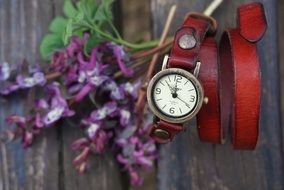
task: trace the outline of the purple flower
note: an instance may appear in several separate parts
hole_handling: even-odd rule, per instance
[[[85,138],[81,138],[73,142],[71,146],[72,150],[80,150],[89,145],[90,141],[89,139]]]
[[[32,132],[26,131],[23,133],[22,144],[24,149],[25,149],[31,146],[32,142],[33,142],[34,134]]]
[[[5,63],[0,64],[0,81],[4,81],[8,79],[10,76],[11,71],[10,67],[8,63],[4,62]]]
[[[133,76],[133,70],[126,65],[130,60],[123,47],[111,42],[102,43],[92,49],[89,55],[85,55],[84,48],[89,38],[89,34],[85,33],[83,38],[77,37],[72,37],[68,46],[54,53],[52,59],[52,63],[48,67],[48,71],[56,71],[55,75],[56,77],[58,72],[62,74],[62,86],[72,103],[80,102],[89,94],[94,104],[94,109],[85,116],[89,109],[83,110],[81,115],[82,119],[79,127],[85,130],[85,136],[75,141],[72,145],[72,149],[79,153],[73,161],[76,170],[81,173],[87,169],[87,160],[91,154],[101,154],[105,152],[108,146],[114,152],[117,160],[129,175],[132,185],[139,185],[143,182],[139,172],[139,168],[152,168],[154,162],[157,157],[157,150],[154,141],[147,136],[148,128],[146,127],[137,128],[138,124],[137,118],[134,108],[141,82],[130,83],[126,83],[121,80],[117,80],[113,77],[116,72],[120,70],[125,76]],[[33,65],[22,67],[15,69],[6,63],[0,64],[0,79],[1,83],[0,94],[9,94],[17,90],[24,89],[28,89],[37,86],[44,87],[45,93],[39,100],[35,101],[33,109],[25,116],[21,116],[13,115],[7,118],[7,122],[16,126],[11,136],[20,137],[24,148],[29,147],[42,130],[52,126],[61,119],[73,116],[76,113],[70,108],[66,99],[61,92],[61,89],[58,83],[47,83],[46,78],[39,65]],[[143,120],[143,124],[138,123],[143,126],[147,124],[147,120]],[[14,70],[21,71],[14,75]],[[50,79],[53,73],[50,73],[48,78]]]
[[[131,184],[135,186],[139,186],[142,185],[143,181],[137,171],[132,168],[130,169],[129,170]]]
[[[117,109],[117,105],[116,102],[109,102],[107,103],[101,108],[92,112],[90,116],[91,120],[94,121],[99,121],[106,118],[108,116],[113,116],[113,115]]]
[[[123,49],[123,46],[117,45],[111,42],[112,43],[108,43],[106,44],[113,52],[114,56],[116,59],[116,61],[120,68],[123,74],[125,74],[127,76],[132,76],[133,74],[133,70],[126,67],[125,62],[125,57],[126,55]]]
[[[48,109],[49,106],[47,101],[44,99],[38,99],[40,100],[36,100],[34,104],[35,108],[38,109]]]
[[[122,87],[126,93],[131,96],[132,96],[132,98],[136,99],[138,95],[138,91],[140,86],[141,86],[141,82],[139,81],[137,82],[133,84],[132,84],[128,82],[124,84],[121,85],[121,89]]]
[[[91,150],[88,146],[84,147],[80,154],[73,160],[73,164],[78,172],[79,174],[80,172],[80,174],[84,172],[86,168],[86,162],[91,152]]]
[[[122,109],[120,111],[120,125],[123,126],[127,126],[129,124],[130,120],[131,114],[128,110]]]
[[[95,139],[97,132],[100,128],[100,124],[98,123],[91,123],[87,130],[87,133],[90,139]]]
[[[67,54],[69,57],[73,57],[78,53],[82,51],[85,44],[88,40],[89,38],[89,34],[87,33],[85,33],[83,37],[84,38],[82,38],[76,36],[72,37],[69,44],[66,49],[67,53]]]
[[[4,84],[0,84],[1,85],[0,88],[0,95],[4,95],[5,96],[10,94],[20,89],[20,86],[17,84],[7,81],[5,81]]]
[[[74,115],[76,113],[72,110],[70,110],[66,101],[61,95],[58,83],[53,83],[47,87],[47,91],[50,97],[49,98],[50,105],[49,106],[49,110],[45,116],[44,115],[43,120],[44,124],[48,126],[54,123],[63,117],[69,117]],[[42,104],[44,105],[44,100],[41,100]]]
[[[111,91],[111,98],[115,100],[123,100],[125,97],[124,89],[123,89],[119,87],[118,88],[116,84]]]
[[[103,130],[98,130],[96,134],[96,135],[93,140],[94,146],[96,153],[101,154],[105,151],[106,147],[107,144],[109,139],[109,135]]]
[[[64,111],[64,107],[57,106],[59,107],[56,107],[52,109],[47,113],[43,119],[43,121],[45,125],[49,125],[59,120],[62,116]]]
[[[74,99],[76,102],[80,102],[83,98],[84,100],[84,97],[90,93],[91,90],[92,92],[93,86],[92,84],[88,84],[84,86],[83,86],[77,94],[75,95]]]
[[[68,58],[64,50],[62,50],[55,52],[52,56],[51,65],[49,66],[49,70],[54,71],[63,72],[67,69],[69,65],[68,66],[67,58]]]
[[[78,59],[78,68],[76,72],[73,71],[75,70],[71,70],[67,73],[72,72],[67,79],[69,81],[73,80],[73,82],[72,86],[76,85],[77,89],[74,91],[78,93],[75,96],[75,101],[77,102],[81,101],[84,97],[92,91],[96,89],[100,86],[107,82],[111,78],[103,73],[107,67],[107,65],[100,64],[97,60],[97,48],[92,49],[91,57],[89,58],[85,58],[82,53],[79,53],[77,57]]]
[[[24,89],[27,88],[31,88],[37,85],[43,86],[46,82],[45,75],[43,73],[39,72],[36,72],[38,73],[34,73],[31,77],[23,77],[22,75],[18,75],[16,79],[17,83],[18,84],[20,88]]]
[[[13,124],[14,123],[18,125],[23,128],[25,125],[27,121],[25,117],[20,116],[16,115],[11,115],[6,118],[6,122],[9,124]]]
[[[40,71],[40,66],[36,64],[37,65],[28,66],[28,70],[26,67],[27,67],[25,60],[22,65],[18,66],[18,69],[12,68],[6,63],[0,65],[0,81],[2,80],[0,92],[1,95],[8,95],[18,90],[23,89],[28,89],[38,85],[40,86],[44,86],[46,82],[46,79],[44,73]],[[18,75],[11,77],[11,72],[15,70],[17,70],[17,72],[26,73],[28,73],[28,76],[23,75],[17,73]]]

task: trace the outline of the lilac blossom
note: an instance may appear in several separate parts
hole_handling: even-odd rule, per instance
[[[22,144],[24,148],[28,148],[32,144],[33,140],[40,132],[40,130],[46,127],[49,127],[56,123],[59,119],[73,116],[76,113],[72,110],[70,110],[66,100],[62,96],[59,87],[58,83],[51,83],[46,88],[46,96],[43,98],[35,101],[34,108],[35,113],[31,115],[24,116],[12,115],[6,119],[7,123],[16,125],[16,128],[14,132],[16,136],[22,136]]]
[[[131,185],[140,185],[143,181],[139,174],[139,168],[152,168],[155,160],[157,157],[155,142],[147,136],[149,128],[147,127],[137,129],[137,123],[135,112],[133,112],[135,100],[137,99],[137,92],[141,82],[133,83],[135,84],[128,83],[118,84],[111,80],[107,85],[104,86],[104,90],[108,90],[115,93],[110,93],[109,96],[110,101],[98,108],[92,111],[89,117],[84,119],[82,123],[85,127],[87,135],[86,139],[78,139],[72,146],[74,150],[82,152],[75,158],[73,163],[79,172],[82,172],[82,168],[86,168],[87,159],[90,153],[101,154],[105,152],[107,145],[110,146],[110,142],[114,141],[113,147],[117,153],[116,157],[118,161],[128,173],[131,180]],[[107,125],[111,121],[115,123],[112,127]],[[88,154],[85,152],[88,147]]]
[[[44,74],[40,69],[39,65],[35,65],[31,66],[28,67],[28,73],[27,75],[21,74],[19,74],[13,78],[12,79],[11,72],[15,70],[15,69],[10,67],[9,64],[5,63],[1,65],[0,66],[0,82],[2,79],[0,91],[0,95],[8,95],[18,90],[23,89],[28,89],[37,86],[44,86],[46,83],[46,79]],[[24,66],[25,62],[23,64],[18,67],[20,67],[19,71],[25,72],[25,70],[20,68]]]
[[[112,50],[118,64],[122,72],[127,76],[132,76],[133,74],[133,70],[126,67],[125,63],[125,59],[126,55],[124,49],[123,51],[123,46],[117,45],[111,42],[110,43],[106,43],[106,46]]]
[[[8,79],[10,77],[11,69],[8,63],[7,62],[3,62],[5,63],[0,64],[0,81],[4,81]]]
[[[43,118],[43,123],[47,126],[48,126],[54,123],[63,117],[69,117],[74,115],[76,113],[72,110],[70,110],[66,100],[62,97],[59,87],[59,85],[58,83],[54,83],[47,86],[48,99],[49,103],[48,111]],[[43,99],[42,102],[44,101]]]
[[[140,185],[143,181],[139,173],[139,168],[144,168],[148,169],[152,168],[157,155],[155,143],[148,135],[150,119],[146,117],[142,124],[138,122],[134,107],[137,100],[138,92],[141,82],[133,82],[135,83],[124,82],[114,79],[113,76],[117,71],[121,71],[125,77],[133,76],[134,71],[125,64],[129,61],[128,54],[124,51],[124,47],[111,42],[105,42],[98,45],[91,50],[89,55],[85,55],[84,48],[89,38],[89,34],[85,33],[83,38],[76,37],[72,37],[68,46],[54,53],[51,60],[51,64],[48,67],[48,72],[57,72],[62,73],[62,83],[52,82],[48,82],[42,70],[39,65],[30,66],[27,73],[17,71],[16,75],[11,75],[16,69],[6,63],[0,64],[0,83],[4,82],[0,89],[0,94],[4,95],[8,95],[20,89],[29,89],[36,86],[45,88],[45,94],[34,102],[34,106],[29,115],[25,116],[12,115],[6,119],[7,122],[16,126],[12,133],[14,137],[21,137],[23,148],[28,148],[43,129],[55,126],[56,122],[62,119],[71,117],[78,113],[71,109],[69,104],[66,99],[69,97],[71,101],[76,103],[81,102],[89,95],[98,94],[103,94],[100,98],[104,99],[98,104],[92,105],[92,110],[88,110],[82,114],[79,126],[85,131],[85,136],[78,139],[71,146],[78,154],[72,162],[78,172],[82,173],[86,170],[88,158],[93,154],[103,154],[109,149],[113,151],[118,162],[124,170],[128,173],[132,185]],[[62,89],[65,92],[63,96]],[[138,125],[143,127],[137,128]]]

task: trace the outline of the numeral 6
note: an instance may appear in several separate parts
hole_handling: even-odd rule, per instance
[[[173,107],[169,109],[169,112],[172,114],[176,113],[175,112],[175,107],[174,109]]]

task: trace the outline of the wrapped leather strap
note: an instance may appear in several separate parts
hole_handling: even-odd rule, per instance
[[[257,50],[256,42],[262,38],[266,28],[266,22],[262,5],[259,3],[254,3],[242,6],[238,10],[239,14],[239,28],[226,30],[222,37],[220,45],[220,80],[221,118],[222,116],[221,124],[223,129],[226,130],[231,127],[232,142],[234,149],[254,149],[257,143],[259,127],[260,101],[261,91],[260,65]]]
[[[218,83],[219,79],[218,67],[217,46],[215,39],[212,37],[210,37],[205,39],[202,45],[198,58],[201,63],[200,71],[199,74],[199,78],[203,86],[204,90],[205,96],[208,102],[203,105],[197,116],[197,127],[200,140],[213,143],[222,143],[224,140],[224,135],[223,131],[221,127],[220,106],[219,93],[219,87]]]
[[[207,32],[211,29],[212,29],[212,23],[216,23],[216,22],[213,18],[202,15],[201,17],[201,14],[191,13],[192,14],[188,14],[188,16],[185,20],[182,27],[176,32],[168,64],[169,69],[170,68],[182,68],[188,70],[190,70],[194,68],[197,60],[198,54],[200,50],[201,45]],[[184,48],[184,49],[180,47],[179,41],[181,37],[185,37],[188,36],[189,40],[192,44],[193,48]],[[190,36],[192,36],[195,38],[190,38]]]
[[[176,134],[177,134],[183,130],[183,125],[181,124],[175,124],[166,122],[162,120],[155,124],[154,125],[151,130],[150,135],[156,142],[161,143],[167,143],[173,140]]]

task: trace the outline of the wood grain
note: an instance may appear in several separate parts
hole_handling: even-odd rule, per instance
[[[259,45],[262,71],[262,101],[261,128],[260,140],[256,151],[251,152],[241,151],[233,151],[229,143],[223,146],[219,146],[199,142],[197,133],[193,123],[189,124],[188,132],[181,134],[173,143],[161,146],[161,157],[158,164],[158,189],[164,190],[171,189],[183,190],[196,189],[214,189],[218,190],[237,189],[270,189],[275,190],[284,188],[283,175],[283,156],[280,117],[280,109],[278,61],[277,15],[277,0],[262,0],[265,6],[268,22],[268,30],[264,38]],[[78,130],[64,124],[56,129],[47,130],[38,141],[36,141],[33,148],[26,151],[22,150],[20,143],[0,144],[0,190],[39,190],[44,189],[48,190],[107,189],[128,189],[127,184],[116,163],[110,154],[103,157],[94,157],[90,163],[91,171],[84,176],[78,176],[71,165],[71,160],[76,154],[70,150],[70,143],[79,136]],[[6,61],[12,64],[17,64],[25,58],[31,63],[40,62],[38,48],[42,36],[46,33],[49,22],[55,15],[61,14],[62,1],[58,0],[0,0],[0,62]],[[172,28],[172,33],[182,22],[183,15],[189,10],[202,11],[211,0],[198,1],[194,0],[151,0],[151,6],[154,36],[159,37],[168,11],[173,2],[179,5],[177,18]],[[24,114],[36,93],[15,95],[10,99],[0,98],[0,132],[8,128],[4,121],[5,117],[11,113]],[[222,6],[215,12],[214,16],[219,22],[218,40],[220,38],[221,32],[224,28],[235,26],[236,7],[242,3],[252,1],[240,0],[226,0]]]
[[[112,154],[108,154],[93,156],[90,159],[88,163],[88,170],[84,175],[79,175],[75,170],[72,165],[72,159],[76,157],[76,153],[71,150],[70,146],[73,141],[83,136],[83,135],[78,128],[71,127],[66,124],[64,127],[62,134],[62,141],[63,145],[62,150],[62,159],[63,175],[62,179],[64,183],[62,188],[68,190],[112,190],[114,189],[119,190],[123,190],[128,188],[127,182],[125,178],[121,173],[117,163]]]
[[[21,147],[20,142],[6,144],[0,143],[0,190],[75,190],[82,189],[86,190],[90,189],[94,190],[121,189],[127,189],[127,184],[122,179],[120,171],[117,164],[111,154],[100,157],[91,157],[90,170],[86,175],[79,176],[72,167],[72,163],[75,153],[71,151],[70,146],[73,140],[80,136],[79,130],[64,124],[59,124],[57,128],[49,129],[36,141],[31,149],[24,151]],[[25,58],[31,63],[35,63],[40,62],[39,49],[39,45],[43,36],[48,30],[48,26],[52,18],[56,15],[61,14],[63,1],[59,0],[50,0],[46,1],[40,0],[31,0],[27,1],[19,0],[0,0],[0,62],[8,62],[11,64],[18,64]],[[28,94],[21,94],[8,99],[0,98],[0,133],[10,127],[5,124],[5,117],[12,113],[22,114],[27,113],[27,109],[36,95],[35,91]]]
[[[171,190],[175,189],[182,190],[198,189],[235,190],[243,189],[274,190],[284,188],[283,179],[283,156],[280,117],[279,77],[277,29],[277,0],[261,0],[264,4],[268,22],[268,29],[264,38],[258,46],[261,61],[262,81],[262,106],[261,104],[260,139],[256,151],[233,151],[229,142],[224,145],[213,145],[200,142],[195,128],[194,123],[189,124],[188,131],[177,138],[174,143],[161,146],[160,152],[161,156],[158,165],[158,189],[165,190]],[[180,0],[152,0],[151,6],[153,21],[153,32],[155,37],[159,36],[169,8],[175,2],[178,6],[178,14],[172,32],[181,24],[184,14],[188,11],[202,11],[210,1]],[[237,6],[243,3],[253,1],[239,0],[227,0],[222,5],[213,15],[217,20],[219,24],[218,40],[224,28],[236,27],[236,10]]]
[[[279,0],[281,1],[278,1],[278,16],[279,20],[278,24],[279,28],[279,36],[278,34],[279,40],[279,48],[283,53],[284,47],[284,21],[283,23],[284,15],[284,2],[283,0]],[[283,124],[284,112],[284,54],[282,53],[280,53],[280,78],[281,96],[281,114],[282,122]],[[283,137],[284,133],[284,129],[283,127],[282,131]],[[284,146],[284,141],[283,143],[283,148]]]
[[[57,7],[60,3],[49,1],[31,0],[27,1],[17,0],[0,0],[0,63],[5,61],[11,64],[19,64],[24,58],[31,63],[36,63],[39,61],[38,46],[42,37],[45,33],[49,22],[56,12]],[[0,143],[0,190],[36,189],[40,190],[43,189],[50,190],[48,189],[58,190],[58,137],[56,133],[56,129],[46,130],[41,139],[35,142],[33,149],[25,151],[21,148],[20,142],[6,144]],[[35,93],[31,92],[30,94],[23,94],[7,99],[0,98],[0,130],[1,132],[10,127],[5,124],[4,118],[12,113],[23,114],[27,112],[27,108],[32,101]]]

